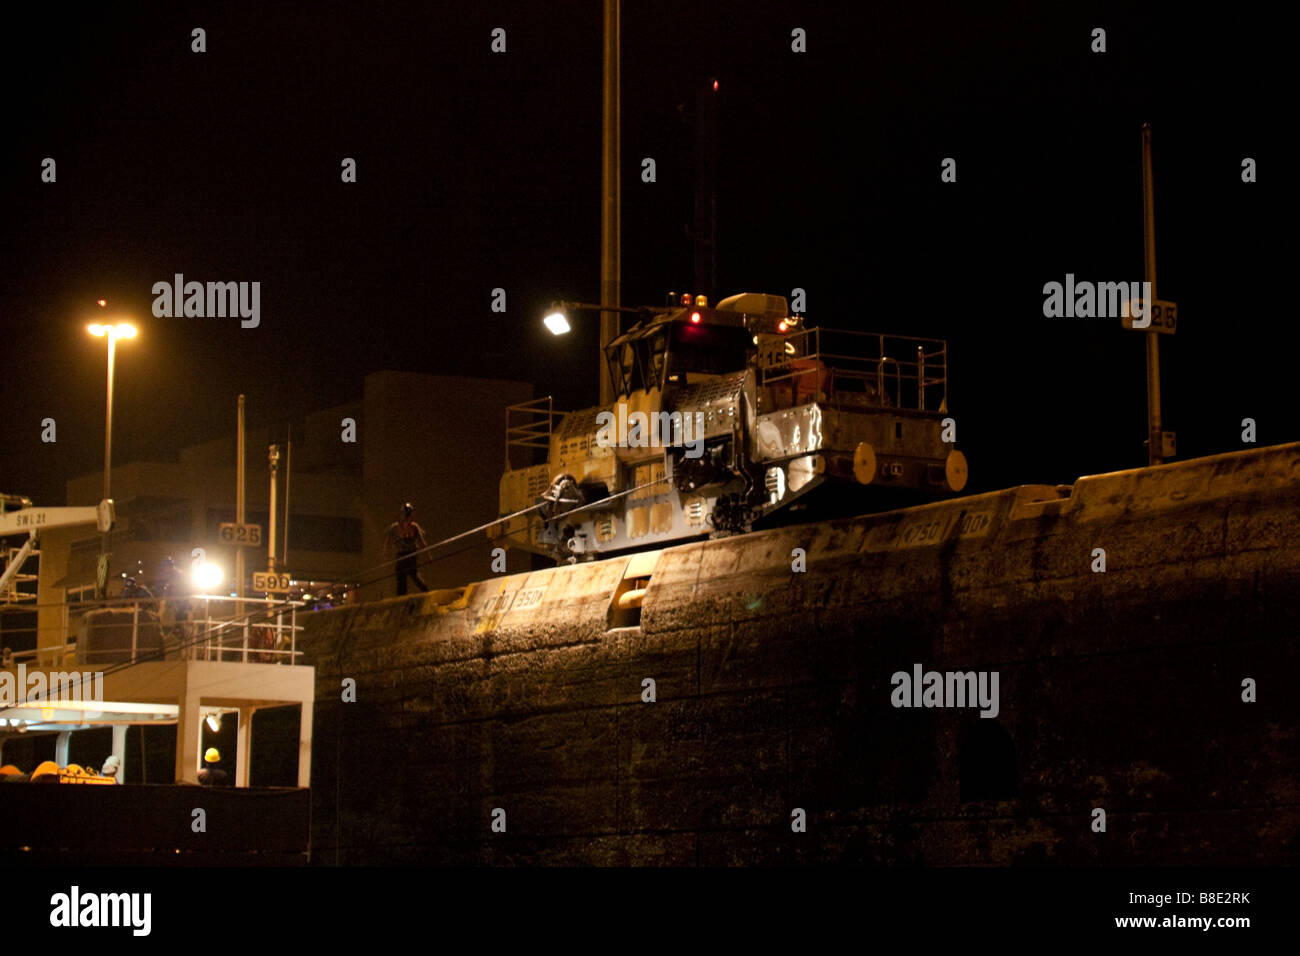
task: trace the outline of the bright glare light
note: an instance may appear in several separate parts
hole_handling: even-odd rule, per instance
[[[561,311],[556,311],[546,316],[543,321],[550,332],[556,336],[570,332],[570,326],[566,317]]]
[[[110,326],[97,323],[87,326],[89,333],[98,337],[110,336],[115,339],[134,338],[137,334],[137,328],[129,323],[119,323],[115,326]]]
[[[701,316],[699,312],[693,312],[690,317],[690,321],[694,324],[699,324],[701,321]]]
[[[219,733],[221,728],[221,715],[217,712],[212,712],[207,715],[206,722],[210,730],[214,733]]]
[[[107,306],[106,300],[101,298],[97,300],[97,305],[102,308]]]
[[[221,583],[224,577],[221,567],[213,563],[204,562],[195,566],[192,575],[193,584],[202,592],[206,593],[218,587]]]

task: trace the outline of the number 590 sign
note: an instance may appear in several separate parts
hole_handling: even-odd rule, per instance
[[[253,590],[270,593],[288,593],[291,589],[291,575],[287,573],[261,572],[253,572]]]
[[[242,524],[226,522],[219,525],[219,540],[223,543],[243,547],[259,546],[262,541],[262,527],[258,524]]]

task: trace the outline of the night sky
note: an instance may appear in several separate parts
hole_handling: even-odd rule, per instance
[[[364,375],[384,368],[529,380],[567,409],[595,403],[597,315],[585,316],[573,336],[552,339],[538,320],[552,298],[599,299],[601,4],[589,3],[173,4],[153,9],[40,7],[6,31],[0,306],[3,340],[0,490],[62,504],[66,479],[102,467],[105,345],[84,332],[100,296],[139,324],[141,336],[119,348],[114,460],[170,459],[181,446],[233,433],[237,393],[248,395],[250,425],[279,425],[305,412],[360,397]],[[1283,28],[1256,7],[1199,15],[1053,3],[952,11],[943,5],[627,3],[623,13],[623,304],[660,304],[666,291],[692,291],[693,113],[700,89],[719,79],[718,293],[806,291],[810,323],[949,339],[951,404],[976,491],[1145,464],[1145,399],[1143,338],[1112,319],[1044,319],[1042,285],[1071,273],[1092,282],[1142,279],[1140,123],[1154,125],[1159,297],[1179,301],[1180,333],[1162,340],[1165,416],[1184,457],[1240,448],[1241,418],[1257,419],[1261,444],[1299,439],[1285,343],[1294,321],[1286,294],[1294,207],[1281,140],[1292,123]],[[261,327],[241,330],[238,319],[153,318],[151,285],[179,273],[197,281],[260,281]],[[1107,29],[1107,53],[1090,53],[1092,28]],[[641,158],[656,158],[658,182],[641,183]],[[942,158],[957,159],[957,183],[940,183]],[[1242,158],[1258,161],[1258,183],[1241,182]],[[357,183],[340,182],[342,158],[356,158]],[[507,30],[507,53],[490,52],[492,28]],[[490,311],[492,288],[506,288],[508,312]],[[57,443],[40,442],[43,418],[57,420]],[[40,182],[44,157],[57,160],[57,183]],[[191,53],[192,28],[205,28],[207,53]],[[808,53],[791,52],[793,28],[806,30]]]

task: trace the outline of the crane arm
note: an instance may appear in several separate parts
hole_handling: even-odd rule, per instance
[[[19,550],[8,563],[0,575],[0,596],[6,593],[11,580],[22,566],[33,550],[36,542],[36,536],[32,533]]]
[[[65,527],[94,523],[101,532],[106,533],[112,526],[115,520],[115,511],[112,499],[104,499],[96,506],[39,508],[25,507],[14,511],[0,513],[0,537],[26,531],[29,537],[0,575],[0,594],[4,593],[13,577],[23,565],[35,546],[39,532],[47,528]]]
[[[86,524],[95,524],[100,532],[106,533],[112,526],[115,520],[114,502],[110,499],[105,499],[96,506],[64,507],[29,507],[0,514],[0,536],[24,532],[36,534],[47,528],[64,527]]]

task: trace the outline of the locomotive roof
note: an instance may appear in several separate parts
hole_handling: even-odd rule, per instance
[[[789,319],[787,303],[784,297],[757,293],[742,293],[720,301],[716,307],[678,306],[648,310],[650,314],[640,319],[629,329],[609,343],[608,348],[618,347],[628,342],[640,340],[666,326],[691,322],[692,315],[698,313],[700,317],[697,324],[704,325],[739,327],[758,333],[776,332],[780,323]]]

